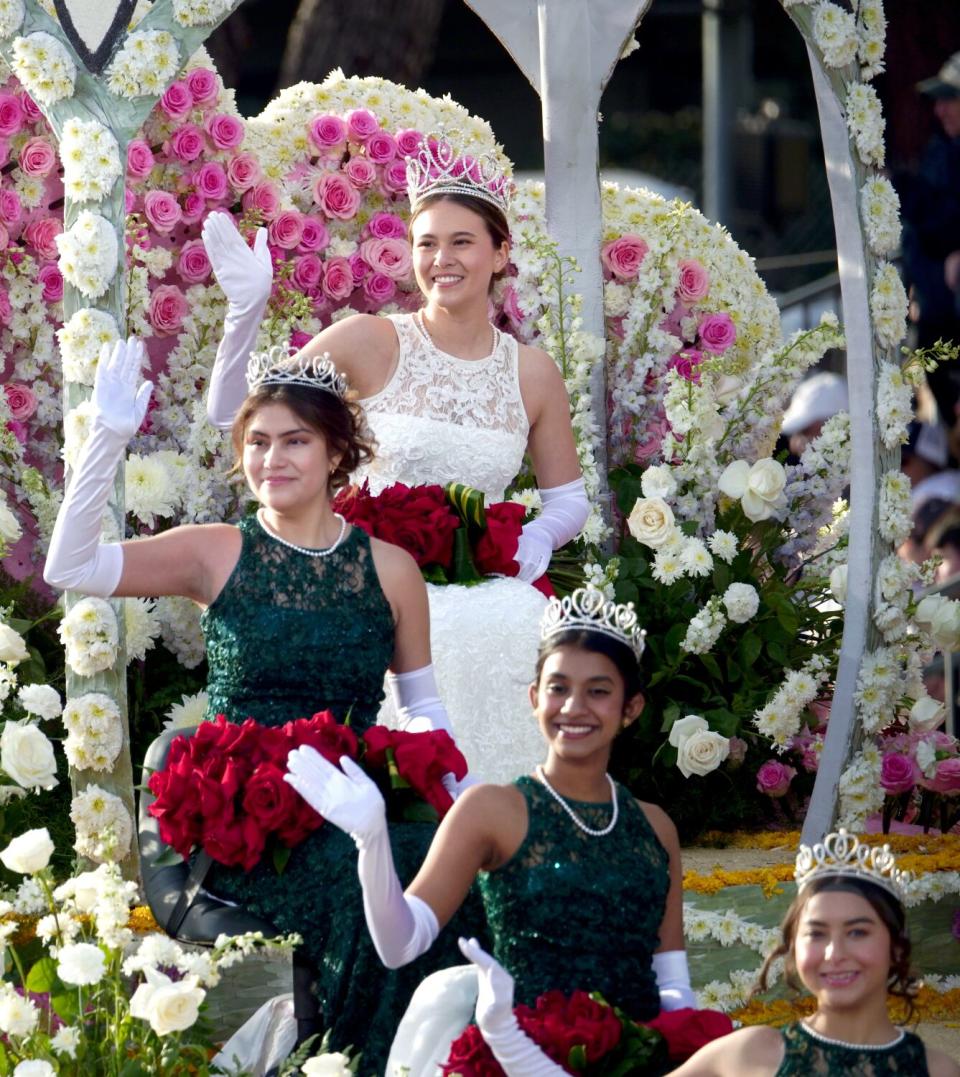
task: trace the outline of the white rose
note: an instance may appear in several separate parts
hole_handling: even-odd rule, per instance
[[[199,1012],[199,1007],[207,992],[198,986],[197,976],[189,976],[175,983],[165,975],[147,966],[144,970],[147,982],[139,986],[130,1000],[130,1012],[133,1017],[147,1021],[156,1034],[161,1035],[186,1030],[196,1022]]]
[[[771,458],[765,458],[755,462],[752,466],[746,460],[738,460],[728,465],[719,479],[718,486],[721,492],[732,498],[739,499],[745,515],[754,523],[771,517],[786,484],[786,474],[782,465]]]
[[[13,1072],[13,1077],[55,1077],[56,1072],[50,1063],[44,1060],[25,1060],[18,1063]]]
[[[647,468],[641,478],[642,491],[646,498],[664,498],[672,496],[677,491],[677,483],[670,468],[662,465],[655,465]]]
[[[25,789],[52,788],[57,784],[56,771],[56,761],[52,744],[43,732],[36,726],[26,721],[20,722],[10,720],[5,723],[0,739],[0,768],[10,777]]]
[[[18,693],[18,699],[25,710],[29,713],[37,716],[42,719],[48,720],[58,717],[62,712],[62,703],[59,693],[49,685],[32,684],[22,686]]]
[[[954,600],[944,599],[936,611],[929,629],[931,637],[938,647],[947,652],[952,652],[960,648],[960,603]]]
[[[936,769],[937,761],[936,748],[927,741],[922,740],[917,743],[915,755],[918,765],[926,778],[931,778]]]
[[[945,715],[945,707],[944,703],[933,698],[928,695],[924,695],[917,700],[911,708],[909,716],[909,724],[912,729],[923,732],[933,730],[941,724]]]
[[[342,1053],[327,1053],[309,1059],[302,1065],[302,1073],[307,1077],[352,1077],[352,1071],[350,1067],[350,1059]]]
[[[703,776],[716,769],[727,757],[730,749],[729,740],[718,733],[706,730],[701,730],[684,739],[679,746],[677,765],[684,777],[688,778],[692,775]]]
[[[11,871],[22,874],[35,874],[46,867],[54,850],[54,845],[46,828],[40,828],[27,831],[13,839],[0,853],[0,861]]]
[[[752,585],[743,583],[734,583],[729,585],[722,597],[729,619],[735,623],[744,623],[752,618],[756,614],[759,607],[759,596],[756,590]]]
[[[709,727],[707,722],[704,718],[694,715],[688,715],[674,722],[670,730],[668,739],[671,746],[679,748],[681,742],[698,732],[706,731]]]
[[[57,974],[62,982],[78,986],[98,984],[106,972],[105,956],[99,947],[89,943],[76,943],[62,946],[57,955],[58,964]]]
[[[0,662],[6,662],[14,665],[28,658],[29,653],[22,637],[8,625],[0,623]]]
[[[31,1001],[20,996],[11,987],[0,996],[0,1031],[8,1035],[21,1036],[29,1035],[36,1027],[39,1019],[39,1010]]]
[[[941,605],[945,600],[939,595],[935,594],[926,596],[918,604],[915,611],[915,618],[920,624],[928,625],[932,622]]]
[[[0,540],[7,545],[11,545],[17,542],[21,536],[22,532],[21,526],[16,516],[10,509],[6,503],[0,503]]]
[[[848,572],[848,564],[842,564],[836,566],[832,571],[829,578],[829,586],[832,593],[838,604],[844,607],[846,600]]]
[[[638,499],[628,517],[627,524],[632,535],[640,542],[655,550],[674,538],[676,530],[674,515],[669,505],[660,497]]]

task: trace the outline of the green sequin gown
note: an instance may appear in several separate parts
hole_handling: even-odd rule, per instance
[[[774,1077],[891,1077],[896,1074],[905,1077],[927,1077],[928,1070],[924,1045],[916,1035],[906,1031],[893,1046],[881,1047],[848,1046],[824,1039],[811,1032],[802,1022],[796,1022],[781,1029],[785,1044],[785,1055]]]
[[[266,534],[253,516],[241,521],[242,554],[224,589],[202,617],[209,665],[209,719],[220,713],[237,722],[251,716],[264,725],[276,725],[329,708],[342,721],[349,714],[351,726],[359,735],[375,722],[381,700],[384,675],[394,649],[394,628],[391,611],[377,579],[367,535],[355,527],[331,556],[318,558],[297,553]],[[363,1049],[362,1073],[380,1073],[395,1029],[415,987],[426,974],[463,960],[456,947],[456,928],[444,931],[428,955],[398,971],[386,970],[376,954],[366,929],[353,840],[327,823],[294,848],[282,874],[277,873],[268,854],[251,873],[214,864],[205,884],[209,890],[270,920],[281,932],[299,932],[318,971],[317,988],[324,1025],[331,1030],[331,1050],[352,1044]],[[430,823],[391,823],[391,840],[398,872],[406,885],[422,862],[436,827]]]
[[[652,963],[669,888],[669,858],[638,803],[624,787],[617,785],[620,818],[610,835],[590,837],[575,824],[537,779],[522,776],[514,783],[526,800],[529,821],[526,837],[513,857],[502,868],[480,875],[480,888],[496,958],[514,977],[516,1002],[531,1005],[544,991],[597,991],[636,1020],[648,1020],[659,1014],[659,997]],[[610,820],[612,806],[567,801],[588,826],[601,830]]]

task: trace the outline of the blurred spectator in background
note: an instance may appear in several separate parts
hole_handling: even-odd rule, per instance
[[[911,317],[916,325],[916,347],[927,347],[939,340],[960,341],[960,51],[947,60],[936,75],[917,84],[919,92],[932,100],[934,114],[941,128],[926,145],[916,174],[896,173],[892,178],[900,197],[904,222],[903,239],[903,258],[905,281],[911,293]],[[960,373],[955,364],[944,364],[928,377],[942,419],[949,430],[957,421],[956,403],[960,397]]]
[[[790,455],[798,458],[809,443],[819,435],[825,422],[834,415],[848,408],[847,386],[844,378],[834,372],[819,372],[802,381],[796,389],[783,418],[782,435],[788,439]]]

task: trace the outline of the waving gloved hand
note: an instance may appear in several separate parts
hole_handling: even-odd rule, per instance
[[[359,847],[385,829],[385,807],[383,799],[376,785],[357,764],[344,755],[340,761],[342,770],[333,765],[311,746],[305,744],[289,753],[286,780],[319,814],[342,830],[350,834]]]
[[[273,277],[272,261],[267,244],[267,231],[262,227],[258,229],[252,250],[248,245],[227,213],[210,213],[202,226],[202,239],[215,276],[228,301],[231,314],[235,316],[254,311],[258,322],[271,292]]]
[[[102,347],[96,370],[92,399],[95,427],[116,435],[125,444],[139,429],[145,417],[153,387],[152,381],[141,381],[145,350],[140,339],[131,337],[126,341],[117,341],[111,346],[106,344]]]

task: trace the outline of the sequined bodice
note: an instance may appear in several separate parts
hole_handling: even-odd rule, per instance
[[[367,478],[374,493],[397,481],[409,484],[461,482],[483,491],[489,503],[502,500],[504,491],[519,472],[527,442],[529,426],[519,389],[517,340],[497,331],[494,349],[484,360],[464,360],[437,350],[412,315],[391,316],[399,341],[399,359],[392,378],[379,393],[362,401],[377,442],[377,455],[373,462],[355,475],[356,482]]]
[[[265,724],[278,724],[328,708],[342,720],[349,714],[354,729],[361,730],[374,723],[382,695],[383,677],[394,650],[394,628],[390,607],[379,585],[367,536],[355,527],[332,555],[316,559],[294,551],[268,535],[253,516],[241,520],[242,546],[240,558],[224,589],[200,619],[207,640],[209,717],[222,713],[239,722],[250,715]]]
[[[623,786],[617,786],[621,817],[613,831],[603,838],[591,837],[578,828],[536,779],[521,776],[515,783],[527,802],[528,832],[516,854],[502,868],[480,875],[480,886],[496,957],[516,979],[516,1000],[530,1005],[546,990],[596,990],[637,1020],[650,1019],[659,1012],[659,998],[652,966],[669,886],[669,858],[638,803]],[[610,821],[611,806],[568,801],[587,825],[599,830]]]
[[[886,1077],[927,1077],[926,1051],[922,1042],[916,1035],[906,1032],[900,1042],[893,1046],[876,1048],[848,1046],[822,1040],[810,1032],[801,1021],[784,1027],[781,1031],[785,1044],[785,1054],[775,1077]]]

